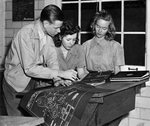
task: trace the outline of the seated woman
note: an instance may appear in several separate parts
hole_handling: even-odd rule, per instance
[[[115,34],[115,28],[114,23],[112,17],[107,11],[103,10],[102,11],[96,12],[92,22],[91,27],[94,37],[92,39],[88,40],[82,44],[83,50],[84,50],[86,54],[86,58],[87,70],[94,71],[106,71],[110,70],[114,72],[115,74],[119,72],[120,70],[120,66],[125,65],[124,56],[124,50],[120,43],[114,40]]]
[[[86,73],[84,69],[85,69],[85,56],[83,51],[81,47],[81,45],[77,44],[78,40],[78,34],[80,30],[80,27],[76,25],[75,24],[74,22],[70,21],[65,21],[62,26],[61,29],[61,33],[56,36],[55,37],[55,44],[58,56],[59,63],[60,69],[61,70],[65,71],[66,70],[72,69],[76,70],[78,74],[78,78],[81,79],[84,77],[85,77]],[[66,85],[68,85],[67,83]]]

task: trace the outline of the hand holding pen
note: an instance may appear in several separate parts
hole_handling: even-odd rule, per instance
[[[75,81],[80,81],[79,77],[78,77],[77,65],[74,70],[77,72],[77,75]]]

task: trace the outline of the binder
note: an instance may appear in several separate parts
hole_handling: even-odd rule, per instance
[[[110,78],[110,81],[140,81],[145,79],[149,79],[149,71],[147,70],[143,71],[121,71],[115,75]]]

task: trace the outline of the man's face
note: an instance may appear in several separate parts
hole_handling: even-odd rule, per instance
[[[51,36],[53,37],[54,36],[59,33],[60,33],[60,28],[62,25],[63,21],[61,21],[57,20],[52,23],[52,24],[47,21],[45,21],[43,22],[45,33],[46,33]]]

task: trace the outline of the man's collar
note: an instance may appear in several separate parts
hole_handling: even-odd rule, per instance
[[[40,43],[40,49],[41,51],[43,47],[46,43],[46,37],[47,37],[45,33],[43,32],[42,23],[41,24],[40,20],[38,20],[34,22],[33,33],[32,31],[31,38],[35,39],[39,39]]]
[[[43,33],[42,25],[40,21],[41,20],[38,20],[34,22],[33,33],[32,31],[31,38],[37,38],[41,40],[45,35],[44,31]]]

